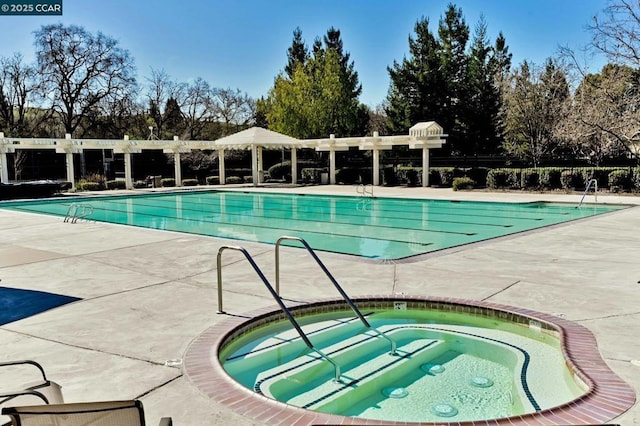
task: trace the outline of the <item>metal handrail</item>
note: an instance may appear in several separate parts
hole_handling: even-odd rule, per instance
[[[364,198],[368,193],[372,199],[374,197],[373,190],[373,185],[369,184],[365,185],[364,184],[360,184],[356,189],[357,193],[361,194]],[[368,191],[367,188],[371,188]]]
[[[287,236],[282,236],[276,241],[275,256],[275,267],[276,287],[275,291],[279,296],[280,272],[279,249],[282,241],[288,240],[300,242],[306,249],[330,280],[343,298],[366,327],[376,333],[381,337],[389,341],[391,348],[390,355],[396,355],[396,350],[397,346],[395,341],[373,327],[369,323],[357,307],[342,288],[324,264],[318,257],[315,252],[305,240],[299,237]]]
[[[69,206],[63,222],[76,223],[80,219],[84,219],[93,213],[93,206],[89,204],[84,204],[74,203]]]
[[[587,184],[585,190],[579,203],[577,207],[581,207],[586,196],[588,192],[592,185],[593,185],[594,189],[595,202],[597,202],[597,180],[595,179],[590,179]]]
[[[291,313],[285,305],[279,295],[273,288],[246,249],[234,246],[223,246],[218,249],[217,262],[218,296],[218,309],[217,313],[221,314],[224,313],[222,301],[222,269],[221,256],[224,250],[228,249],[238,251],[242,253],[258,275],[282,310],[285,315],[306,345],[312,350],[319,354],[322,358],[328,361],[333,365],[335,376],[334,381],[339,382],[341,375],[340,366],[333,360],[313,345]]]

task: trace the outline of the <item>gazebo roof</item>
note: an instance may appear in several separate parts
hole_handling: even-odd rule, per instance
[[[215,141],[215,146],[219,148],[236,149],[247,149],[253,146],[258,146],[269,149],[290,148],[300,147],[303,143],[298,139],[273,131],[259,127],[251,127],[251,128],[229,135]]]
[[[430,121],[426,122],[420,122],[416,124],[409,129],[409,135],[417,137],[434,136],[436,135],[439,136],[443,135],[443,128],[434,121]]]

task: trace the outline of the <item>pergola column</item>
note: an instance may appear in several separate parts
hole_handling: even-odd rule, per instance
[[[71,134],[65,134],[65,140],[60,142],[59,148],[56,148],[56,153],[65,153],[66,167],[66,175],[67,181],[71,182],[71,190],[75,192],[76,186],[75,181],[74,160],[73,155],[76,149],[75,149],[71,140]],[[83,149],[79,147],[80,151]]]
[[[125,178],[125,185],[126,189],[133,189],[132,168],[132,162],[131,153],[129,149],[123,150],[124,156]],[[130,140],[128,135],[123,136],[126,144]]]
[[[379,179],[379,173],[380,155],[380,151],[376,148],[375,147],[372,151],[373,163],[373,184],[374,186],[378,186],[380,184]]]
[[[219,183],[224,185],[226,183],[225,166],[225,151],[224,149],[220,149],[218,150],[219,170],[218,169],[219,177]]]
[[[297,151],[295,147],[291,147],[291,168],[292,180],[292,184],[297,184]]]
[[[9,183],[8,174],[8,162],[7,155],[10,151],[9,145],[4,140],[4,133],[0,131],[0,183]]]
[[[252,174],[252,178],[253,186],[257,186],[258,174],[257,164],[258,158],[258,152],[257,145],[252,143],[251,148],[251,154]]]
[[[257,161],[258,179],[257,183],[263,183],[264,179],[263,160],[263,154],[262,150],[263,150],[262,146],[258,146],[257,149]]]
[[[336,152],[334,146],[333,146],[335,138],[335,134],[330,134],[331,144],[331,146],[329,150],[330,159],[329,178],[329,183],[333,185],[335,184],[336,167],[335,164],[336,156]]]
[[[422,187],[427,187],[429,183],[429,148],[425,147],[424,145],[422,152]]]
[[[181,169],[181,159],[180,152],[176,150],[174,153],[174,163],[175,185],[177,186],[181,186],[182,184]]]
[[[173,142],[169,148],[164,148],[163,151],[165,153],[169,153],[173,154],[174,158],[174,176],[176,186],[182,186],[182,182],[180,154],[183,152],[191,152],[190,148],[186,147],[180,140],[178,136],[174,136]]]
[[[129,152],[125,152],[124,155],[125,178],[125,185],[126,189],[133,189],[132,170],[132,162],[131,153]]]

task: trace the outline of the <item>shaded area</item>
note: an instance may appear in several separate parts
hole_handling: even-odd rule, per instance
[[[39,291],[25,290],[6,287],[0,287],[0,325],[2,325],[15,321],[29,317],[59,306],[82,299],[73,297]]]
[[[32,182],[26,182],[11,184],[0,183],[0,200],[32,198],[40,198],[51,197],[64,189],[68,189],[71,185],[69,182],[47,181],[34,181]]]

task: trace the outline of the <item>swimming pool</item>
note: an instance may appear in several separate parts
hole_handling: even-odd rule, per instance
[[[397,342],[397,355],[391,355],[386,341],[365,330],[341,300],[318,301],[290,308],[310,340],[341,367],[339,381],[335,381],[332,365],[307,347],[285,321],[282,311],[255,311],[250,319],[232,318],[205,331],[189,346],[184,359],[184,373],[205,394],[238,412],[267,424],[295,423],[336,424],[353,423],[353,418],[390,424],[459,423],[491,420],[491,424],[601,424],[611,420],[634,404],[635,392],[611,371],[599,356],[596,343],[589,331],[575,323],[540,313],[483,302],[397,295],[390,297],[364,297],[353,300],[371,324]]]
[[[195,191],[189,192],[156,193],[132,196],[76,197],[57,199],[0,203],[0,208],[29,212],[66,216],[71,204],[90,205],[93,210],[88,219],[114,223],[273,244],[281,235],[292,235],[305,239],[314,249],[384,260],[400,259],[570,221],[622,209],[627,206],[583,204],[579,209],[574,205],[542,202],[526,203],[505,203],[388,198],[365,198],[361,197],[222,191]]]

